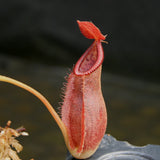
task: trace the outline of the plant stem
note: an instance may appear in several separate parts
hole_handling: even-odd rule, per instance
[[[24,89],[25,90],[26,90],[36,96],[45,106],[53,117],[58,125],[62,132],[64,137],[66,137],[66,129],[64,124],[57,113],[56,112],[52,106],[44,96],[40,93],[31,87],[23,83],[11,78],[4,76],[0,75],[0,81],[6,82],[17,86]]]

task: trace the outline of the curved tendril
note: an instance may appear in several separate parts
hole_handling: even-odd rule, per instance
[[[64,124],[56,112],[53,108],[52,106],[44,96],[40,93],[31,87],[23,83],[11,78],[4,76],[0,75],[0,81],[6,82],[17,86],[26,90],[36,96],[45,106],[53,117],[57,123],[62,132],[63,135],[66,139],[66,133],[67,135],[66,131],[67,132]]]

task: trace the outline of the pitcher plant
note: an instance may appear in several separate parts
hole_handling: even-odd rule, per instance
[[[40,93],[34,89],[27,85],[14,79],[4,76],[0,75],[0,81],[7,82],[22,88],[28,91],[34,95],[41,100],[55,120],[59,127],[64,137],[65,143],[69,151],[75,158],[80,159],[84,159],[89,157],[93,155],[97,149],[104,135],[106,130],[107,120],[107,115],[106,108],[101,89],[101,77],[102,63],[104,58],[104,54],[101,42],[108,42],[104,41],[106,37],[100,31],[92,22],[84,21],[77,21],[79,26],[80,30],[85,37],[89,39],[94,39],[94,41],[91,45],[80,58],[75,65],[72,72],[68,75],[67,82],[63,102],[61,108],[61,119],[59,116],[45,97]]]

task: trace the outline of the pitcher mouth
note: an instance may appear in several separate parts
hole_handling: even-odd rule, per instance
[[[97,69],[102,63],[104,58],[104,55],[102,45],[100,40],[98,41],[94,41],[92,44],[80,58],[77,62],[74,68],[74,74],[77,75],[81,76],[82,75],[87,75],[91,73]]]

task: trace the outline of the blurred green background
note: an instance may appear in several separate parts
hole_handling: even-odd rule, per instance
[[[160,39],[159,22],[159,0],[147,1],[138,0],[134,1],[103,0],[98,2],[93,0],[81,1],[76,1],[70,0],[66,1],[58,0],[37,1],[25,0],[21,1],[17,0],[12,1],[6,0],[0,2],[0,74],[14,78],[23,82],[31,86],[41,92],[51,103],[59,113],[59,102],[61,102],[61,89],[65,81],[65,77],[70,71],[82,53],[88,48],[92,41],[84,38],[81,34],[76,23],[76,19],[92,21],[99,27],[103,34],[108,34],[107,40],[109,45],[103,44],[104,48],[105,56],[102,75],[102,88],[108,111],[108,125],[106,133],[111,134],[119,140],[126,141],[135,145],[160,144],[160,73],[160,65],[159,61],[160,57],[160,48],[158,43]],[[8,120],[13,120],[12,126],[16,128],[23,125],[30,134],[30,136],[19,139],[24,146],[24,149],[20,155],[22,159],[28,159],[32,158],[41,160],[44,159],[50,160],[52,159],[61,160],[65,159],[66,149],[61,132],[53,119],[43,104],[33,96],[25,91],[12,85],[0,82],[0,125],[3,127]]]

